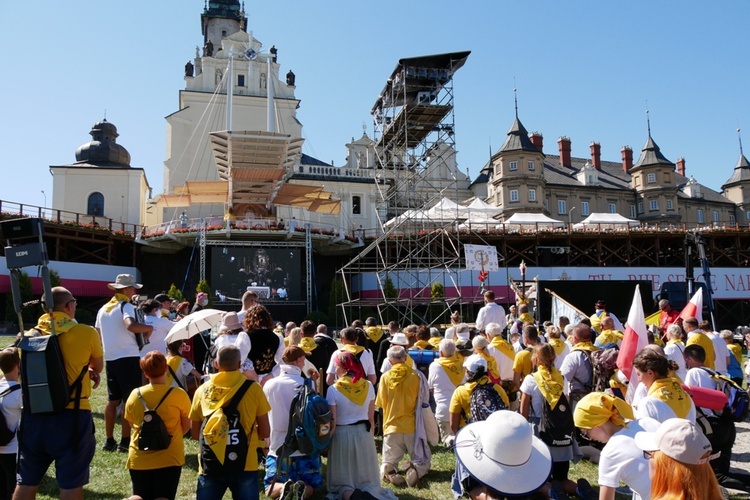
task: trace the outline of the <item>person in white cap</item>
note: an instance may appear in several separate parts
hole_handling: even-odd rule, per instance
[[[552,467],[552,461],[549,449],[540,439],[534,436],[531,426],[519,413],[501,410],[492,414],[484,421],[472,423],[461,429],[456,436],[455,447],[457,461],[452,490],[457,497],[467,493],[471,499],[499,499],[507,496],[515,498],[533,495],[544,487]]]
[[[500,385],[492,383],[487,374],[488,373],[487,362],[482,356],[475,354],[469,356],[464,360],[463,365],[466,370],[466,382],[456,388],[451,398],[450,407],[450,425],[452,433],[455,435],[461,427],[466,426],[467,420],[472,419],[476,420],[476,416],[471,415],[471,405],[472,393],[480,386],[491,385],[500,397],[506,408],[509,406],[508,396]]]
[[[723,499],[720,488],[708,461],[713,459],[710,443],[701,430],[688,420],[676,418],[664,421],[656,432],[639,432],[635,434],[635,443],[649,460],[649,475],[651,479],[651,500],[679,498],[690,499]]]
[[[142,373],[140,367],[140,350],[136,335],[141,334],[146,340],[151,334],[154,327],[138,322],[134,308],[130,301],[136,290],[142,289],[142,285],[136,282],[135,277],[129,274],[119,274],[114,282],[107,286],[116,293],[98,312],[95,325],[102,339],[107,377],[108,399],[104,410],[106,443],[102,446],[105,451],[113,451],[118,450],[124,453],[128,452],[130,440],[130,425],[123,419],[120,445],[113,438],[117,408],[123,398],[127,398],[133,390],[140,386],[142,381]]]
[[[404,348],[404,349],[408,349],[409,345],[409,341],[405,333],[396,333],[391,337],[390,342],[390,347],[396,346],[400,346]],[[391,369],[391,363],[387,357],[383,361],[380,370],[381,376]],[[413,361],[411,357],[407,356],[406,364],[413,368]]]

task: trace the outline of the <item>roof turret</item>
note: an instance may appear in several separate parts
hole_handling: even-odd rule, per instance
[[[105,119],[94,124],[89,134],[91,135],[93,140],[80,146],[76,151],[76,162],[79,163],[97,167],[120,167],[129,168],[131,157],[128,151],[122,146],[116,143],[116,139],[119,135],[116,126]]]

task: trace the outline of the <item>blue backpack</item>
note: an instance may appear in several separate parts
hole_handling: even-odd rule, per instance
[[[307,379],[293,399],[291,404],[287,434],[284,444],[277,450],[278,459],[286,459],[293,453],[297,451],[305,455],[318,455],[329,447],[331,440],[331,429],[332,415],[330,406],[326,399],[316,393],[312,387],[312,381]]]

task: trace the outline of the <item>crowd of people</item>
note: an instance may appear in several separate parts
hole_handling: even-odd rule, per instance
[[[340,345],[329,335],[327,327],[309,322],[277,324],[252,291],[243,295],[241,310],[225,312],[215,332],[198,333],[189,347],[184,339],[171,339],[167,333],[190,306],[161,294],[135,307],[130,300],[141,287],[131,275],[119,275],[111,287],[114,297],[99,310],[94,328],[75,322],[76,300],[66,288],[54,287],[52,311],[41,317],[35,330],[44,334],[54,323],[71,387],[82,376],[80,393],[62,413],[34,415],[22,408],[18,376],[19,356],[15,347],[0,351],[2,412],[10,428],[21,427],[14,440],[0,448],[0,498],[34,498],[48,466],[54,461],[61,499],[82,498],[96,448],[89,397],[106,365],[105,452],[126,452],[134,499],[175,498],[185,462],[184,438],[198,439],[200,452],[196,499],[220,499],[228,489],[234,499],[280,498],[305,499],[322,490],[329,499],[396,499],[402,487],[428,487],[434,447],[452,450],[456,463],[449,495],[479,499],[524,498],[614,498],[617,491],[643,499],[719,499],[724,487],[750,492],[750,474],[729,470],[736,425],[725,411],[700,406],[690,388],[718,389],[717,372],[743,382],[744,373],[728,370],[742,360],[729,337],[690,317],[682,321],[660,304],[668,320],[631,362],[637,377],[636,387],[615,368],[604,374],[606,353],[615,352],[625,336],[600,300],[592,316],[572,325],[563,316],[557,324],[535,322],[526,304],[512,305],[508,315],[489,290],[473,328],[456,313],[444,333],[426,325],[379,325],[374,317],[356,321],[340,331]],[[306,386],[326,400],[331,418],[324,430],[331,440],[323,454],[289,447],[296,431],[290,421],[294,399]],[[598,494],[585,478],[571,477],[570,465],[584,458],[598,465]],[[53,428],[66,439],[50,440],[46,430]],[[197,297],[196,308],[207,306],[206,295]],[[118,411],[121,415],[119,439],[115,438]],[[380,455],[375,439],[383,436]]]

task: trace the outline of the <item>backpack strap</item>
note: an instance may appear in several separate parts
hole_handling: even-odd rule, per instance
[[[140,388],[136,389],[138,396],[143,406],[146,411],[156,411],[169,395],[173,388],[174,387],[170,387],[154,408],[150,409],[146,403],[141,393]]]
[[[14,386],[10,386],[5,390],[1,392],[0,393],[0,398],[2,398],[7,395],[17,390],[21,389],[21,385],[19,384]]]
[[[171,366],[168,365],[168,368],[169,372],[176,383],[177,383],[178,387],[187,392],[185,388],[181,382],[179,380]]]
[[[244,396],[247,391],[254,382],[251,380],[246,380],[236,392],[233,396],[228,404],[224,408],[231,411],[235,411],[239,403]]]

